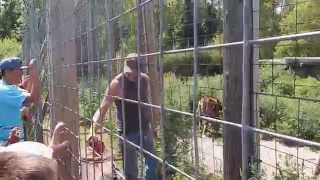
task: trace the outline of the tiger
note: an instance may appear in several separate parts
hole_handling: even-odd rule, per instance
[[[218,98],[217,97],[207,96],[202,96],[198,102],[197,111],[200,116],[202,116],[214,118],[221,118],[222,114],[222,104]],[[198,123],[201,133],[201,135],[205,135],[209,137],[212,137],[219,134],[219,131],[220,127],[219,123],[213,122],[200,118],[199,123],[199,125]]]

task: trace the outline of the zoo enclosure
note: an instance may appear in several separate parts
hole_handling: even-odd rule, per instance
[[[187,179],[202,179],[203,151],[202,142],[204,138],[199,132],[197,123],[199,119],[213,123],[223,124],[223,157],[224,172],[214,169],[212,179],[222,175],[225,179],[240,179],[240,170],[243,179],[248,179],[249,168],[257,161],[262,161],[259,153],[263,147],[274,150],[276,162],[267,166],[275,168],[275,174],[280,173],[281,165],[277,162],[278,142],[274,142],[274,147],[264,147],[259,143],[261,134],[272,136],[276,139],[283,139],[306,145],[319,147],[319,143],[298,136],[303,120],[300,113],[303,103],[313,102],[318,104],[318,97],[305,97],[294,94],[278,94],[276,87],[288,84],[287,82],[276,82],[274,78],[278,72],[277,66],[287,66],[286,62],[279,62],[274,59],[259,61],[259,52],[277,42],[291,40],[295,43],[283,46],[299,47],[299,39],[316,38],[320,33],[317,26],[305,32],[299,29],[299,24],[308,22],[299,22],[299,5],[313,1],[276,1],[272,9],[274,15],[293,5],[296,9],[296,30],[287,34],[269,34],[264,37],[259,34],[263,29],[272,27],[260,27],[261,13],[259,1],[244,0],[238,4],[228,1],[185,1],[182,10],[192,21],[182,23],[186,30],[179,40],[176,33],[171,33],[172,38],[167,38],[172,30],[170,20],[179,9],[170,9],[170,5],[174,5],[175,1],[104,1],[100,0],[90,1],[65,1],[54,0],[50,1],[25,1],[28,17],[24,53],[25,57],[35,56],[43,60],[41,66],[47,79],[47,90],[49,97],[51,128],[58,121],[62,120],[66,122],[70,133],[69,140],[74,142],[67,156],[72,160],[64,165],[68,171],[65,175],[69,179],[88,178],[88,168],[84,157],[87,153],[83,140],[89,136],[86,128],[80,129],[80,121],[91,121],[92,113],[98,106],[108,83],[117,73],[121,72],[124,57],[130,52],[138,52],[138,58],[144,63],[140,70],[149,74],[152,81],[152,103],[135,102],[142,106],[150,106],[154,111],[153,121],[159,132],[160,152],[152,155],[162,166],[162,173],[164,180],[172,175],[167,170],[175,171]],[[297,104],[297,137],[277,131],[277,120],[272,130],[259,127],[260,104],[264,103],[263,97],[274,97],[273,113],[277,113],[279,99],[286,98]],[[186,122],[184,127],[192,127],[192,130],[177,138],[190,146],[189,152],[191,165],[189,170],[168,157],[168,140],[165,136],[169,132],[168,127],[174,115]],[[200,96],[209,94],[220,97],[224,105],[224,120],[216,118],[198,116],[197,105]],[[199,27],[204,19],[203,10],[214,3],[217,19],[208,19],[207,23],[223,19],[223,27],[218,27],[214,34],[218,32],[223,35],[210,42],[213,32],[205,31]],[[173,71],[176,75],[169,77],[164,75],[166,62],[175,55],[187,58],[191,55],[193,60],[187,64],[179,63]],[[259,79],[262,73],[261,68],[270,67],[269,71],[272,81],[270,91],[265,92],[260,89],[260,84],[269,79]],[[108,134],[111,147],[111,159],[114,160],[114,137],[124,139],[116,133],[111,123],[105,130]],[[205,53],[220,55],[220,63],[213,64],[200,62]],[[211,86],[209,75],[213,72],[223,71],[218,88]],[[188,69],[181,77],[187,79],[192,77],[192,83],[188,85],[189,81],[178,83],[180,76],[177,70]],[[181,93],[178,101],[173,100],[174,91],[179,91],[184,95],[188,96],[188,100],[182,99]],[[297,150],[295,157],[299,165],[301,160],[308,161],[299,155],[299,145],[295,145]],[[294,93],[298,87],[304,86],[296,83],[296,75],[292,77]],[[214,153],[216,138],[212,137],[213,159],[217,159]],[[188,101],[192,102],[191,111],[186,109]],[[299,62],[299,52],[291,56]],[[242,162],[232,167],[227,162]],[[114,119],[114,113],[110,112],[108,119]],[[146,150],[136,146],[140,153]],[[315,168],[315,163],[310,161],[311,168]],[[205,77],[207,84],[200,83]],[[180,87],[173,85],[170,81],[180,85]],[[297,170],[298,178],[300,170],[298,164]],[[124,101],[133,101],[126,99],[120,99]]]

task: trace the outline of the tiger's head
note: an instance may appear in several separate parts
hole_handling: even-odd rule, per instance
[[[214,118],[219,117],[219,116],[221,113],[222,109],[222,105],[218,98],[209,96],[203,96],[200,100],[198,106],[198,111],[199,111],[201,116],[211,117]]]

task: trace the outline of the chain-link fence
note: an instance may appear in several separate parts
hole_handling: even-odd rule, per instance
[[[42,1],[26,1],[27,27],[24,39],[24,54],[26,58],[33,56],[42,59],[44,96],[48,95],[46,104],[50,110],[50,116],[45,116],[45,110],[40,115],[39,124],[51,129],[58,121],[65,121],[70,136],[66,137],[72,144],[67,154],[61,160],[61,174],[66,179],[98,179],[110,177],[124,178],[133,171],[127,166],[137,166],[134,174],[141,178],[149,179],[150,168],[158,179],[312,179],[316,179],[315,172],[318,158],[319,140],[319,66],[318,43],[320,15],[317,10],[319,2],[315,0],[245,0],[241,1],[221,0],[89,0],[44,0]],[[103,140],[106,147],[103,153],[98,153],[90,147],[89,137],[95,134],[89,128],[102,123],[103,129],[95,136]],[[137,74],[143,74],[134,79],[131,88],[126,88],[130,83],[127,73],[122,66],[132,59],[126,56],[133,53],[138,60]],[[92,120],[96,111],[100,106],[100,114],[105,108],[105,102],[111,102],[111,98],[115,102],[108,107],[107,115],[96,122]],[[126,131],[137,124],[126,127],[132,120],[138,122],[137,138],[132,138]],[[150,97],[146,99],[145,77],[150,78]],[[142,129],[146,123],[146,119],[151,123],[152,134]],[[116,93],[110,93],[110,84],[116,84]],[[137,159],[126,158],[128,153],[137,154]],[[137,92],[133,99],[127,95],[131,92]],[[157,168],[151,168],[150,162],[155,162]],[[152,114],[146,118],[148,110]],[[123,151],[128,148],[132,151]],[[148,141],[143,140],[147,136]]]

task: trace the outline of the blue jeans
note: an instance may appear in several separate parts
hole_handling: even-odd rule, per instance
[[[121,139],[120,142],[120,146],[123,159],[125,161],[125,165],[124,169],[126,178],[128,180],[136,180],[138,175],[137,156],[139,151],[140,150],[127,143],[126,145],[125,158],[123,153],[124,145]],[[145,161],[146,175],[145,180],[156,180],[156,160],[147,154],[143,154]],[[151,133],[143,132],[143,148],[147,151],[151,153],[154,153],[153,137]],[[140,136],[139,132],[137,133],[130,133],[126,135],[127,140],[139,146],[140,146]]]

